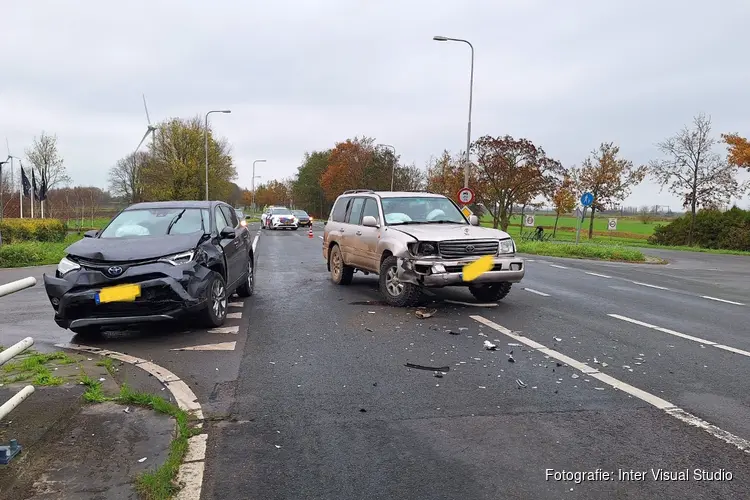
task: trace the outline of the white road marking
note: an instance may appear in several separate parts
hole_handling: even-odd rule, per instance
[[[750,352],[739,349],[724,345],[719,344],[715,344],[714,347],[728,351],[743,355],[749,357],[750,357]]]
[[[218,351],[235,350],[236,346],[236,341],[227,342],[201,345],[169,349],[172,351]]]
[[[601,372],[583,363],[568,357],[554,350],[545,347],[528,338],[515,334],[506,328],[480,316],[472,315],[471,318],[539,351],[550,357],[584,373],[589,376],[654,406],[671,416],[681,421],[702,429],[713,436],[750,454],[750,441],[746,440],[721,429],[677,407],[672,403]]]
[[[207,434],[199,434],[188,439],[188,449],[184,459],[183,460],[184,463],[200,461],[204,460],[206,454]]]
[[[669,288],[653,285],[645,283],[632,281],[632,283],[637,285],[649,287],[657,289],[665,290],[669,290]]]
[[[611,279],[611,276],[601,274],[592,272],[585,272],[586,274],[590,275],[604,278]]]
[[[563,266],[555,264],[550,264],[550,267],[553,267],[563,269],[568,269],[568,267]]]
[[[527,288],[524,289],[527,291],[541,296],[547,297],[551,296],[550,295],[533,289]]]
[[[707,299],[730,304],[742,306],[746,304],[733,301],[717,298],[709,296],[701,296],[701,298]]]
[[[87,352],[123,361],[143,369],[162,382],[172,395],[180,408],[189,413],[193,414],[198,421],[194,426],[201,428],[204,417],[201,406],[196,396],[190,388],[173,373],[164,368],[140,358],[113,351],[69,343],[67,344],[56,344],[57,347]],[[187,463],[183,462],[179,468],[177,480],[184,485],[174,498],[178,500],[200,500],[205,466],[205,453],[207,438],[207,434],[203,434],[190,439],[187,457],[196,457],[195,461]]]
[[[496,307],[499,305],[496,303],[471,303],[447,299],[443,301],[445,302],[460,305],[476,307]]]
[[[230,333],[237,334],[239,330],[239,326],[229,326],[227,327],[219,327],[207,330],[209,334],[210,333]]]
[[[227,313],[226,318],[229,319],[241,319],[242,317],[242,312],[238,312],[236,313]]]
[[[259,230],[252,243],[252,246],[253,254],[255,254],[257,246],[258,241],[261,234],[261,233]]]
[[[528,262],[534,262],[537,260],[533,259],[524,259]]]
[[[230,307],[244,307],[244,302],[232,302],[227,305]]]
[[[665,328],[616,314],[608,314],[608,316],[655,330],[696,342],[707,345],[716,345],[717,343],[712,341],[689,335]]]

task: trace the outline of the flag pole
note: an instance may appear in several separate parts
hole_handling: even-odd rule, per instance
[[[20,218],[23,219],[23,191],[24,187],[23,182],[23,174],[22,165],[19,161],[19,171],[21,178],[19,192],[19,202]],[[13,157],[11,157],[11,162],[13,159]]]

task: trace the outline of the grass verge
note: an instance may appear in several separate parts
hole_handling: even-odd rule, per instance
[[[81,381],[86,387],[83,397],[85,401],[93,403],[103,402],[109,400],[124,404],[145,407],[169,415],[174,418],[177,424],[177,435],[172,441],[167,459],[161,466],[154,470],[140,474],[136,480],[136,491],[146,500],[166,500],[172,498],[179,490],[179,485],[174,483],[180,467],[188,449],[188,439],[200,433],[200,429],[191,427],[188,414],[177,406],[156,395],[134,391],[126,385],[122,385],[119,396],[112,398],[107,398],[102,391],[100,383],[86,376],[82,376]]]
[[[583,244],[575,245],[576,244],[526,241],[516,241],[517,251],[523,253],[548,256],[574,258],[629,262],[645,262],[646,258],[640,250],[612,245]]]
[[[63,242],[46,242],[26,241],[4,245],[0,246],[0,268],[10,268],[43,265],[57,264],[65,255],[65,249],[70,245],[83,237],[76,234],[69,234]]]

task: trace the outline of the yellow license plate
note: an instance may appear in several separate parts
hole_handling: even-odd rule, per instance
[[[139,284],[125,284],[127,285],[122,285],[104,288],[96,295],[96,303],[125,302],[131,302],[141,295],[141,288]]]

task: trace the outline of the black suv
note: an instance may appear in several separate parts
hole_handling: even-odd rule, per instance
[[[254,258],[251,239],[247,228],[241,225],[233,208],[221,201],[173,201],[135,204],[120,212],[103,230],[86,232],[85,238],[68,247],[53,276],[44,275],[45,288],[55,312],[55,321],[61,327],[83,335],[99,333],[101,329],[174,319],[186,313],[199,313],[207,326],[220,326],[226,319],[228,298],[234,291],[243,298],[252,295],[254,288]]]

